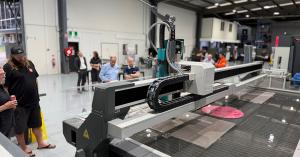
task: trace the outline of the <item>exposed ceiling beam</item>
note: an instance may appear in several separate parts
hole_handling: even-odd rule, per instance
[[[267,9],[269,10],[271,15],[273,15],[273,12],[277,11],[278,12],[282,15],[297,14],[299,13],[300,15],[300,9],[296,8],[290,8],[289,6],[289,8],[282,10],[281,10],[278,8]],[[262,11],[258,11],[256,12],[260,15],[262,15]]]
[[[203,9],[205,8],[198,6],[194,5],[187,2],[185,2],[178,0],[166,0],[168,1],[164,1],[164,3],[168,4],[181,8],[190,10],[195,11],[197,12],[205,10]]]
[[[268,13],[273,13],[268,9],[264,9],[264,6],[260,5],[260,3],[255,4],[261,8],[263,9],[261,11]]]
[[[259,3],[268,2],[272,0],[259,0],[259,2],[257,1],[248,1],[243,3],[239,3],[237,4],[233,3],[232,5],[220,7],[214,8],[215,9],[210,9],[206,10],[204,14],[222,13],[229,12],[233,10],[234,9],[245,6],[246,5],[255,4]]]
[[[207,0],[202,0],[202,1],[211,5],[212,5],[216,4],[212,2]]]
[[[280,10],[284,10],[283,9],[275,0],[272,0],[272,3],[276,5]]]
[[[207,0],[202,0],[202,1],[207,3],[211,5],[215,5],[216,4],[212,2]],[[213,15],[218,18],[224,18],[222,16],[217,13],[214,13]],[[188,2],[192,1],[194,0],[191,0]]]
[[[281,18],[279,19],[286,18],[293,18],[300,17],[300,14],[295,14],[291,15],[287,15],[273,16],[260,16],[248,18],[233,18],[233,20],[238,21],[245,21],[250,20],[265,19],[277,19]]]
[[[293,16],[297,15],[297,18],[299,14],[300,16],[300,10],[297,8],[293,8],[295,9],[282,10],[280,11],[280,15],[278,16],[274,16],[273,13],[266,13],[262,11],[258,11],[258,15],[256,16],[252,16],[249,18],[247,18],[243,16],[243,18],[237,18],[237,17],[233,15],[229,16],[227,16],[224,18],[231,20],[238,20],[243,19],[247,20],[246,19],[250,20],[254,18],[255,19],[263,19],[265,17],[272,18],[270,17],[276,18],[280,18]]]
[[[299,12],[300,14],[300,9],[298,8],[294,8],[292,4],[291,6],[286,6],[285,8],[287,9],[280,10],[278,7],[274,8],[267,9],[268,11],[267,13],[265,8],[265,10],[252,11],[256,13],[256,15],[263,16],[269,16],[273,15],[273,14],[275,11],[285,15],[294,14]],[[227,18],[232,18],[235,16],[231,15],[228,15],[223,17]],[[243,15],[248,14],[246,13],[240,13]]]
[[[292,0],[293,4],[298,8],[299,7],[295,1],[296,0]]]
[[[250,13],[251,15],[255,15],[257,14],[253,12],[249,9],[243,6],[240,7],[248,11],[248,13]],[[224,0],[233,4],[235,4],[233,0]]]

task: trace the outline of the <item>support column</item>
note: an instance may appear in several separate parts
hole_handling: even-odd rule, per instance
[[[157,30],[155,27],[150,33],[150,38],[151,40],[154,44],[155,46],[157,43]],[[157,22],[157,18],[155,14],[151,11],[150,18],[150,26],[155,23]],[[149,0],[150,4],[156,7],[158,6],[158,4],[157,0],[150,0],[150,2]],[[154,48],[151,46],[150,44],[150,48]]]
[[[26,44],[25,29],[24,14],[24,7],[23,3],[24,4],[23,0],[21,0],[19,1],[20,5],[20,9],[19,12],[20,10],[21,22],[19,28],[20,28],[22,32],[21,31],[22,35],[21,34],[22,39],[21,44],[26,53],[27,53],[26,50]]]
[[[58,15],[59,33],[59,37],[60,53],[61,69],[61,73],[63,73],[65,74],[70,72],[69,65],[69,58],[65,55],[64,50],[68,46],[67,21],[67,7],[66,0],[57,0],[58,10]]]
[[[202,13],[198,12],[195,14],[197,14],[196,17],[197,18],[196,23],[196,32],[195,45],[196,49],[198,49],[199,51],[200,47],[200,40],[201,36],[202,24],[202,17],[203,17]]]

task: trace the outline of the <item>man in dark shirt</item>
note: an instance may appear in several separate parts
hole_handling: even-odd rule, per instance
[[[28,128],[32,128],[34,134],[37,140],[38,145],[38,149],[51,149],[57,147],[48,143],[42,139],[43,136],[41,128],[42,124],[40,112],[39,97],[37,79],[39,75],[36,70],[34,64],[26,58],[25,54],[22,48],[16,47],[11,48],[11,57],[8,62],[3,68],[6,73],[5,87],[6,87],[11,95],[15,95],[18,102],[17,107],[15,111],[15,124],[16,122],[15,130],[18,143],[24,152],[31,156],[35,156],[32,151],[25,143],[24,134]]]
[[[6,90],[4,89],[3,85],[5,77],[5,73],[1,66],[0,68],[0,132],[9,138],[9,134],[12,128],[14,123],[14,119],[13,114],[15,107],[16,109],[17,101],[15,100],[10,101],[10,97]]]
[[[132,57],[128,57],[127,61],[128,65],[129,66],[125,67],[124,72],[124,79],[127,80],[138,78],[140,77],[140,73],[139,68],[134,65],[134,59]]]

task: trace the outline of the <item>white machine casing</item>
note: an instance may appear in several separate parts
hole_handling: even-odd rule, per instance
[[[274,47],[273,50],[274,50],[274,54],[273,67],[272,69],[280,69],[285,70],[286,73],[288,70],[290,54],[290,47]]]
[[[190,82],[185,83],[185,91],[194,94],[201,95],[205,95],[209,94],[213,92],[213,88],[214,80],[215,69],[214,65],[210,64],[211,63],[195,62],[187,61],[183,61],[178,63],[181,65],[191,66],[191,70],[189,74],[189,78]]]

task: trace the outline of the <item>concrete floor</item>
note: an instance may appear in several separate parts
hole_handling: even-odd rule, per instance
[[[63,135],[62,126],[62,121],[70,118],[84,111],[90,111],[91,109],[93,94],[90,86],[87,91],[82,93],[78,93],[76,88],[77,78],[77,73],[70,73],[72,74],[50,75],[40,76],[38,80],[39,84],[40,93],[46,93],[46,96],[40,98],[40,102],[41,108],[45,118],[45,122],[49,139],[49,142],[57,145],[57,148],[53,150],[36,150],[36,144],[31,144],[30,146],[33,150],[37,157],[70,157],[74,156],[75,152],[75,148],[66,142]],[[144,69],[145,77],[152,77],[151,69]]]
[[[54,75],[40,76],[39,81],[39,87],[41,93],[46,93],[47,95],[41,98],[40,104],[45,118],[45,122],[49,139],[49,142],[57,145],[57,148],[53,150],[36,150],[36,144],[29,145],[33,148],[34,153],[36,153],[37,157],[51,157],[55,156],[62,157],[70,157],[74,156],[75,148],[67,143],[64,138],[62,131],[62,121],[66,119],[70,118],[80,113],[84,110],[90,110],[91,108],[93,93],[91,89],[87,91],[80,94],[77,91],[76,84],[77,80],[77,76],[74,72],[73,74],[61,75]],[[151,76],[151,70],[145,71],[145,76]],[[274,84],[280,83],[280,81],[275,81]]]
[[[92,98],[94,93],[90,90],[81,94],[78,93],[75,84],[76,86],[77,74],[69,74],[67,75],[59,75],[41,76],[39,79],[39,87],[41,91],[46,93],[47,95],[41,98],[40,105],[45,118],[45,122],[49,139],[49,142],[57,145],[57,148],[53,150],[37,150],[33,152],[39,157],[48,157],[59,156],[70,157],[74,156],[75,148],[67,143],[64,138],[62,131],[62,121],[66,119],[70,118],[82,112],[82,110],[90,110]],[[36,148],[36,146],[32,144],[32,148]]]

